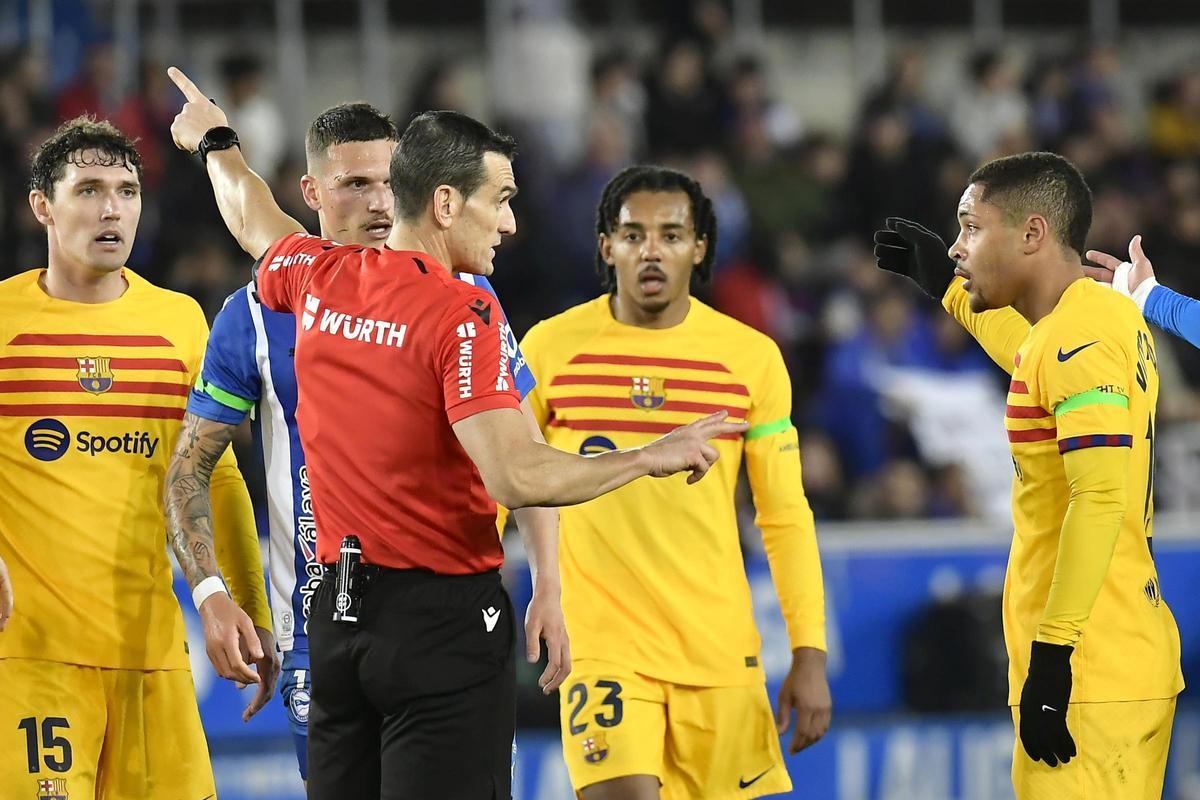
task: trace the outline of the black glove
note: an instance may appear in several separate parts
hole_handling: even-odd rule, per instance
[[[917,283],[925,293],[940,302],[954,277],[955,262],[947,256],[947,247],[941,237],[916,222],[896,217],[888,217],[885,223],[887,228],[874,232],[874,255],[879,268],[905,276]]]
[[[1028,674],[1020,699],[1019,737],[1026,752],[1033,761],[1041,760],[1051,767],[1067,762],[1078,753],[1066,722],[1067,710],[1072,684],[1070,660],[1073,650],[1071,646],[1050,644],[1034,641],[1032,647]]]

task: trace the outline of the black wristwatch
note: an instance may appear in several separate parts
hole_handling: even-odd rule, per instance
[[[208,130],[200,141],[197,151],[203,162],[206,162],[207,154],[212,151],[225,150],[236,146],[240,148],[240,144],[237,134],[232,128],[225,126],[218,126]]]

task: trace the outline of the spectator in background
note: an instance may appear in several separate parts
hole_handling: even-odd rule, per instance
[[[726,131],[733,136],[741,129],[744,123],[751,120],[760,122],[767,137],[775,148],[786,148],[796,143],[804,131],[803,123],[794,110],[769,96],[765,71],[759,59],[753,56],[742,56],[733,65],[726,89],[726,106],[723,112]]]
[[[461,67],[453,61],[438,58],[428,61],[420,71],[412,85],[413,89],[409,97],[399,103],[399,112],[397,118],[402,126],[417,115],[425,111],[440,110],[465,111],[466,103]]]
[[[624,135],[631,148],[633,158],[638,158],[645,152],[646,138],[644,119],[647,102],[646,88],[639,79],[637,62],[625,50],[610,50],[597,57],[593,62],[591,72],[592,97],[589,105],[593,115],[603,115],[618,121],[624,130]]]
[[[242,150],[251,168],[263,176],[274,176],[286,154],[286,132],[283,118],[277,104],[267,93],[263,84],[265,77],[262,64],[258,57],[244,49],[221,60],[220,71],[225,87],[225,94],[221,99],[232,126],[238,131]]]
[[[680,39],[665,47],[661,61],[653,71],[648,82],[648,97],[645,119],[649,156],[657,160],[693,154],[711,143],[714,131],[719,130],[723,94],[719,86],[708,73],[701,46],[693,39]]]
[[[957,97],[950,114],[951,127],[959,147],[978,162],[993,154],[1007,140],[1024,132],[1028,118],[1028,104],[1018,88],[1015,69],[1006,57],[996,52],[986,51],[973,57],[969,66],[971,85]]]
[[[846,186],[849,197],[853,198],[852,216],[852,233],[868,240],[870,233],[886,215],[899,215],[929,208],[932,199],[929,163],[925,153],[914,145],[907,117],[894,107],[876,109],[873,116],[865,120],[850,154]]]
[[[882,110],[893,109],[905,118],[914,138],[925,145],[940,146],[947,137],[945,124],[941,116],[931,106],[923,93],[924,69],[924,57],[916,45],[906,45],[897,48],[882,84],[870,93],[861,108],[860,121],[870,119]]]
[[[62,122],[84,115],[91,114],[104,119],[116,108],[114,52],[110,42],[100,42],[89,47],[81,73],[59,94],[56,106],[57,121]]]
[[[1161,86],[1149,114],[1149,133],[1151,146],[1159,155],[1171,158],[1188,158],[1200,155],[1200,68],[1193,68]]]

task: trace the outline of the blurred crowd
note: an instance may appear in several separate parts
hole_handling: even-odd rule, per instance
[[[785,354],[794,382],[794,420],[801,429],[806,491],[820,520],[1005,515],[1009,477],[1003,429],[1004,376],[948,315],[902,281],[876,270],[870,251],[872,231],[893,214],[919,220],[951,241],[956,236],[955,207],[972,169],[987,158],[1032,149],[1053,149],[1072,159],[1088,177],[1096,203],[1089,247],[1123,255],[1133,233],[1141,233],[1162,282],[1196,297],[1200,292],[1200,173],[1200,63],[1150,78],[1137,104],[1126,102],[1118,76],[1129,74],[1119,47],[1101,45],[1019,61],[1004,49],[973,53],[962,65],[962,90],[948,104],[928,97],[922,50],[895,40],[884,80],[861,95],[847,136],[807,125],[803,111],[776,100],[772,81],[800,79],[774,73],[770,62],[734,49],[719,17],[674,29],[644,58],[623,50],[600,51],[590,66],[590,94],[578,157],[563,165],[538,159],[540,132],[518,118],[488,120],[518,135],[519,233],[499,250],[495,280],[517,331],[600,292],[594,269],[595,204],[605,183],[629,163],[650,160],[675,165],[699,178],[716,205],[721,232],[713,281],[698,294],[716,307],[771,335]],[[88,51],[75,75],[53,89],[49,66],[20,49],[0,56],[0,278],[45,262],[45,236],[26,206],[29,153],[59,122],[87,112],[108,118],[140,142],[147,200],[130,266],[152,280],[195,296],[211,316],[248,274],[248,260],[224,232],[199,162],[173,148],[168,129],[181,101],[159,62],[141,64],[135,89],[125,97],[113,96],[113,47],[100,42]],[[252,166],[271,182],[281,205],[315,231],[316,220],[297,190],[304,154],[288,149],[282,114],[260,60],[238,53],[220,61],[218,91]],[[1199,418],[1200,353],[1158,335],[1164,375],[1160,425]],[[391,110],[401,125],[420,109],[469,107],[460,66],[439,60]]]

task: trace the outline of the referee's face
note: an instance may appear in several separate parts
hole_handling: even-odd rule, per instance
[[[487,276],[492,273],[495,248],[499,246],[504,236],[516,234],[516,223],[511,201],[517,191],[512,165],[508,158],[496,152],[485,152],[483,159],[486,177],[484,183],[469,196],[462,199],[448,231],[447,243],[449,247],[452,270]]]
[[[101,272],[112,272],[124,266],[133,245],[142,205],[140,181],[134,168],[123,161],[114,164],[112,158],[95,150],[83,150],[72,155],[61,178],[54,184],[52,198],[36,190],[30,194],[30,203],[39,221],[47,227],[50,248],[56,257],[83,268]]]

